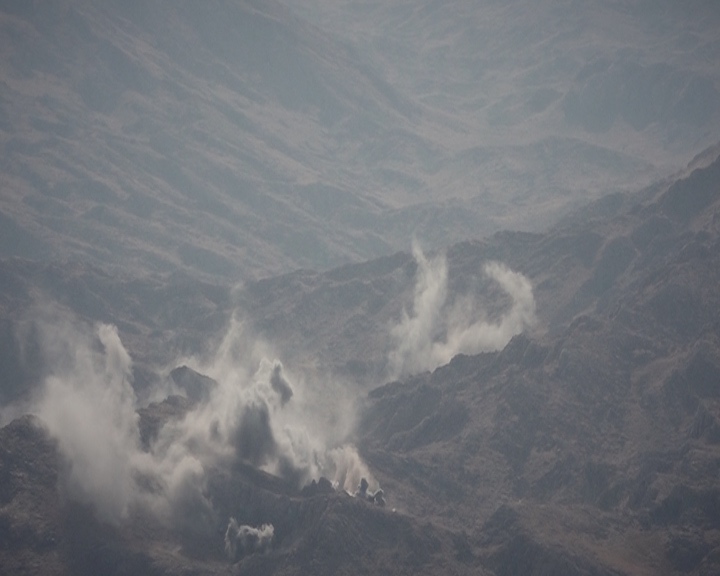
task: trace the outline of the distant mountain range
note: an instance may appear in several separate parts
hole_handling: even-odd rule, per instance
[[[166,274],[179,269],[208,278],[255,279],[301,268],[326,269],[407,249],[412,235],[434,248],[505,229],[541,230],[569,209],[611,192],[634,189],[673,172],[716,139],[720,125],[717,32],[720,13],[713,2],[693,2],[679,10],[675,2],[621,2],[599,5],[554,2],[482,3],[391,2],[378,5],[313,1],[287,3],[216,0],[202,5],[170,1],[94,3],[86,0],[6,1],[0,9],[1,151],[0,254],[54,260],[80,259],[117,270]]]

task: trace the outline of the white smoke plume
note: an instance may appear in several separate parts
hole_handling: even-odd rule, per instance
[[[237,559],[238,555],[248,553],[265,551],[271,546],[274,536],[274,526],[271,524],[264,524],[257,528],[247,525],[239,525],[234,518],[230,518],[225,534],[225,550],[228,556],[232,560]]]
[[[412,315],[404,310],[402,320],[390,329],[395,345],[389,356],[390,376],[394,378],[410,373],[433,369],[448,362],[459,353],[472,354],[501,349],[512,337],[535,324],[535,303],[531,284],[525,276],[511,270],[501,263],[489,262],[482,268],[485,274],[499,284],[512,300],[511,308],[496,322],[486,320],[481,312],[476,311],[472,300],[458,301],[452,306],[448,306],[448,268],[445,256],[441,255],[429,260],[415,243],[412,250],[418,266]]]
[[[132,385],[131,360],[119,339],[116,328],[106,325],[96,325],[93,335],[80,332],[72,325],[46,326],[43,335],[50,355],[54,357],[54,371],[46,378],[45,385],[37,400],[35,412],[46,424],[49,430],[59,440],[59,447],[68,462],[66,487],[74,497],[96,504],[99,516],[107,521],[124,517],[133,498],[133,472],[140,463],[138,423]]]
[[[208,402],[193,410],[183,422],[164,430],[159,441],[173,443],[180,437],[195,445],[205,445],[204,453],[222,448],[222,456],[240,458],[271,473],[287,478],[300,485],[323,476],[335,482],[340,489],[352,490],[361,475],[368,473],[357,452],[347,441],[354,427],[356,398],[348,393],[348,389],[315,373],[297,374],[290,371],[278,360],[271,360],[275,355],[267,344],[251,338],[240,320],[234,319],[216,354],[208,360],[189,358],[186,363],[217,381]]]
[[[69,495],[94,505],[101,519],[119,524],[135,505],[154,512],[159,519],[174,525],[182,523],[195,529],[212,529],[218,522],[206,490],[206,472],[210,467],[229,466],[240,460],[293,482],[298,488],[323,475],[340,488],[351,492],[362,477],[372,478],[354,447],[347,442],[354,423],[354,398],[341,392],[348,389],[313,375],[293,374],[274,358],[269,346],[251,337],[236,319],[215,353],[207,359],[184,358],[185,362],[217,382],[182,418],[166,422],[146,449],[141,446],[136,400],[132,386],[132,361],[113,326],[100,324],[91,329],[74,321],[44,326],[44,346],[51,369],[30,411],[44,420],[67,463],[63,484]]]

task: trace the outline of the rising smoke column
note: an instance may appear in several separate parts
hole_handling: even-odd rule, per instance
[[[34,411],[58,440],[60,450],[66,461],[65,488],[74,498],[95,504],[99,517],[106,521],[117,522],[125,516],[134,497],[134,473],[143,458],[139,449],[138,419],[132,386],[131,359],[121,342],[114,326],[98,324],[90,335],[69,323],[42,327],[44,347],[52,368],[36,401]]]
[[[536,324],[535,303],[531,284],[526,277],[497,262],[488,262],[483,268],[483,272],[502,287],[512,300],[511,308],[496,322],[488,322],[482,318],[474,319],[467,314],[467,307],[457,303],[453,306],[447,306],[448,292],[447,288],[448,274],[447,262],[444,254],[429,260],[417,245],[413,245],[413,254],[418,265],[412,315],[404,309],[401,321],[390,329],[395,346],[389,356],[390,376],[394,378],[410,373],[433,369],[448,362],[458,353],[472,354],[501,349],[515,335]]]
[[[172,437],[180,435],[193,439],[192,444],[206,446],[207,451],[218,445],[228,448],[226,455],[235,456],[295,483],[298,487],[321,476],[329,478],[341,489],[352,491],[363,475],[372,478],[355,448],[346,442],[353,430],[357,399],[351,387],[339,385],[337,381],[315,373],[299,374],[291,372],[278,360],[268,360],[276,355],[267,344],[251,337],[243,323],[234,318],[216,354],[207,360],[189,358],[184,361],[218,382],[211,394],[208,403],[195,409],[177,429],[168,431]]]
[[[417,276],[414,293],[413,313],[409,315],[405,309],[400,323],[392,328],[391,335],[397,346],[390,354],[391,376],[396,377],[409,372],[425,370],[439,365],[432,357],[436,331],[441,319],[441,313],[447,297],[447,263],[445,257],[441,255],[429,261],[418,245],[413,242],[413,255],[417,263]]]

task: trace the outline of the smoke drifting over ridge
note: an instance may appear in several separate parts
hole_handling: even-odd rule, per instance
[[[41,418],[57,441],[66,464],[62,484],[69,496],[94,505],[100,518],[111,523],[120,523],[136,505],[152,511],[158,518],[173,525],[184,524],[197,529],[216,529],[219,522],[206,490],[208,469],[232,466],[233,462],[243,461],[287,479],[299,487],[320,475],[331,479],[338,488],[352,492],[362,477],[372,478],[354,447],[346,442],[353,425],[354,399],[339,393],[339,388],[316,378],[307,386],[306,376],[289,373],[273,356],[268,345],[252,338],[235,319],[216,352],[208,361],[185,358],[185,362],[216,381],[207,395],[194,403],[184,417],[165,422],[147,448],[141,447],[137,401],[132,386],[132,361],[113,326],[99,324],[92,328],[75,323],[43,326],[47,343],[63,342],[46,353],[51,371],[29,410]]]
[[[358,387],[346,386],[307,370],[294,372],[280,362],[271,346],[250,334],[242,322],[233,318],[223,339],[208,357],[179,358],[173,365],[190,367],[174,371],[154,393],[159,400],[171,392],[182,392],[189,398],[181,411],[158,424],[151,437],[141,436],[138,401],[133,390],[132,361],[114,326],[101,324],[91,327],[65,315],[51,315],[38,323],[47,374],[29,409],[46,423],[66,462],[61,485],[69,496],[94,505],[100,518],[118,524],[136,507],[149,510],[165,523],[209,530],[219,528],[220,517],[213,508],[208,488],[209,470],[228,469],[241,461],[285,479],[298,487],[325,476],[338,488],[353,494],[363,478],[369,479],[373,495],[383,495],[350,439],[354,428]],[[418,265],[413,307],[390,332],[395,344],[389,358],[393,376],[436,367],[449,361],[457,352],[471,353],[503,347],[512,336],[535,323],[535,306],[531,285],[525,277],[496,262],[487,264],[483,271],[509,295],[513,303],[496,322],[485,319],[470,300],[448,302],[448,266],[444,256],[428,259],[417,246],[413,249]]]
[[[526,277],[497,262],[489,262],[482,268],[485,274],[500,285],[512,300],[511,308],[496,322],[487,321],[471,300],[457,301],[448,306],[448,270],[446,257],[441,255],[429,260],[417,244],[413,244],[413,254],[418,265],[412,315],[404,309],[401,321],[390,329],[395,346],[389,355],[390,375],[394,378],[410,373],[433,369],[448,362],[458,353],[472,354],[500,349],[515,335],[536,324],[535,303],[531,284]]]

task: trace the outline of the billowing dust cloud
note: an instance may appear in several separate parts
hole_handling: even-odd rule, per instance
[[[53,343],[52,357],[55,372],[48,377],[36,405],[36,413],[46,424],[50,431],[58,440],[60,450],[68,462],[66,486],[73,496],[95,504],[100,517],[110,520],[124,516],[133,497],[134,487],[133,474],[140,464],[138,417],[135,409],[130,358],[123,346],[114,327],[100,324],[95,331],[96,340],[72,326],[51,326],[45,328],[44,341]],[[61,342],[65,349],[57,349]]]
[[[164,422],[150,438],[141,436],[137,401],[133,388],[133,362],[112,325],[99,324],[91,328],[72,319],[57,318],[41,326],[42,344],[49,371],[29,410],[41,418],[55,438],[66,463],[62,477],[63,489],[74,498],[93,504],[102,520],[118,523],[135,507],[142,507],[170,524],[186,523],[196,528],[217,529],[221,520],[208,495],[208,470],[229,469],[240,461],[281,477],[300,488],[324,476],[337,488],[353,494],[362,486],[361,495],[383,504],[385,498],[350,440],[355,424],[356,387],[346,386],[307,370],[296,372],[281,363],[271,346],[249,334],[241,321],[233,319],[224,338],[209,357],[180,358],[172,367],[185,364],[185,379],[196,372],[200,388],[187,394],[187,410]],[[536,320],[532,287],[525,277],[496,262],[487,264],[483,271],[509,295],[512,305],[495,321],[487,321],[466,300],[448,303],[448,269],[445,257],[427,258],[418,247],[414,250],[418,268],[413,307],[392,330],[395,347],[389,358],[395,375],[433,368],[450,360],[454,354],[497,349]],[[228,526],[228,537],[233,554],[255,534],[250,527]],[[155,396],[161,400],[170,392],[182,392],[181,385],[169,378]]]
[[[49,364],[52,369],[30,410],[45,422],[67,463],[63,487],[74,497],[94,505],[102,520],[119,523],[135,505],[144,507],[170,523],[191,522],[196,528],[217,526],[218,518],[208,498],[206,489],[207,471],[212,467],[229,467],[240,460],[293,482],[298,488],[324,475],[338,488],[353,492],[362,478],[372,477],[348,439],[353,428],[355,399],[343,391],[348,389],[312,374],[294,374],[274,358],[269,346],[251,337],[235,319],[216,352],[208,359],[185,358],[181,361],[214,380],[213,387],[192,404],[184,417],[167,420],[147,446],[142,446],[136,400],[132,385],[132,361],[113,326],[99,324],[92,329],[76,324],[45,327]],[[231,546],[252,533],[240,529]],[[59,348],[51,343],[64,342]]]
[[[448,267],[444,254],[429,260],[417,245],[413,245],[413,253],[418,265],[412,314],[403,311],[401,322],[391,328],[391,336],[394,342],[394,347],[389,356],[391,377],[396,378],[402,375],[432,369],[449,362],[458,353],[472,354],[501,349],[512,337],[535,324],[535,303],[531,284],[526,277],[497,262],[488,262],[482,271],[498,284],[512,299],[511,307],[496,321],[488,321],[470,299],[458,300],[452,305],[448,305]]]
[[[271,524],[264,524],[259,527],[255,527],[247,525],[238,525],[236,518],[231,518],[228,524],[225,535],[225,550],[230,560],[236,560],[240,555],[259,551],[265,551],[271,546],[274,536],[274,526]]]

